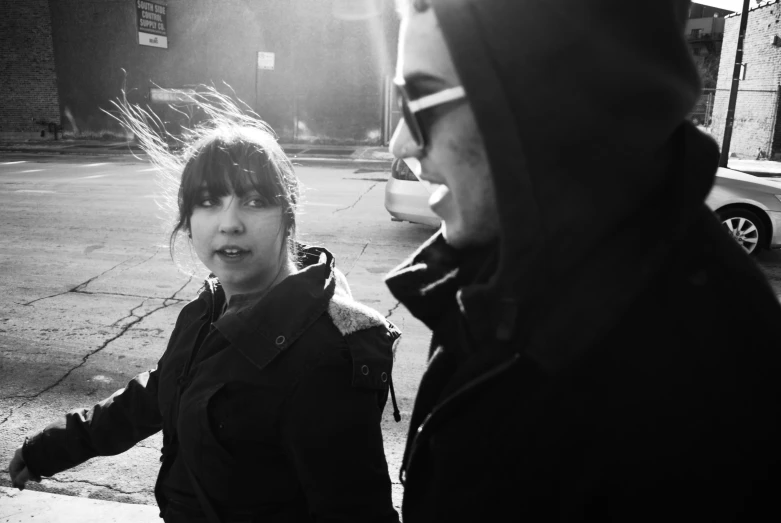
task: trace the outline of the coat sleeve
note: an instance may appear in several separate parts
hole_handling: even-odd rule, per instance
[[[136,375],[124,388],[90,408],[74,410],[25,441],[23,449],[23,457],[29,471],[34,477],[49,476],[78,465],[93,457],[115,455],[124,452],[140,441],[159,431],[163,424],[157,401],[158,371],[154,370]]]
[[[330,522],[399,523],[398,515],[393,506],[391,496],[391,484],[384,452],[381,425],[382,410],[378,404],[376,390],[352,387],[350,362],[341,360],[319,366],[301,380],[289,401],[282,425],[283,444],[292,462],[306,497],[311,517],[318,522]]]

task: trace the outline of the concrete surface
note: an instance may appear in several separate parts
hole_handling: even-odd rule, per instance
[[[23,522],[27,521],[67,523],[122,523],[126,522],[151,523],[160,521],[158,508],[154,506],[131,504],[68,496],[26,490],[21,492],[15,489],[0,487],[0,523]]]
[[[728,162],[728,168],[760,176],[781,176],[781,162],[769,160],[755,160],[730,158]]]
[[[179,252],[180,269],[171,261],[167,247],[167,223],[155,172],[149,165],[129,156],[56,155],[0,153],[0,284],[3,288],[0,306],[0,486],[10,487],[7,468],[14,450],[27,436],[68,410],[91,405],[123,386],[134,374],[153,367],[163,351],[178,311],[195,295],[203,271],[194,266],[197,277],[184,272],[191,258],[186,249]],[[404,332],[394,367],[394,383],[403,420],[395,424],[388,404],[382,423],[395,506],[400,506],[402,489],[397,480],[409,419],[419,379],[423,372],[430,333],[392,298],[381,279],[434,231],[428,227],[392,222],[383,205],[386,170],[300,166],[297,171],[305,190],[298,224],[300,241],[325,245],[335,254],[338,266],[346,274],[356,298],[391,318]],[[99,458],[27,487],[31,491],[126,503],[154,505],[153,488],[159,464],[160,435],[154,435],[120,456]]]

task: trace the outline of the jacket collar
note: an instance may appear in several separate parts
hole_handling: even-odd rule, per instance
[[[354,300],[345,276],[336,268],[334,256],[325,247],[299,246],[300,261],[303,266],[298,272],[289,276],[268,292],[234,296],[226,313],[213,323],[223,336],[246,358],[255,366],[262,369],[297,340],[323,313],[327,313],[343,337],[374,327],[381,327],[392,330],[393,342],[398,338],[398,334],[380,313]],[[224,303],[224,293],[216,278],[210,277],[205,283],[201,298],[206,301],[207,314]]]
[[[428,240],[400,265],[391,271],[385,279],[386,284],[391,292],[410,312],[430,329],[435,330],[444,310],[453,304],[458,287],[457,278],[458,265],[460,258],[456,250],[447,245],[440,231]]]
[[[303,246],[299,250],[303,267],[298,272],[287,277],[264,296],[246,296],[231,304],[227,312],[213,324],[229,342],[252,363],[259,368],[263,368],[298,339],[301,335],[327,308],[335,289],[333,255],[324,248]],[[219,304],[224,297],[221,287],[207,281],[206,287],[212,306]]]
[[[434,331],[442,319],[444,311],[454,307],[466,321],[471,334],[478,341],[484,341],[493,334],[493,323],[489,314],[467,307],[463,299],[463,292],[472,286],[478,286],[489,278],[495,267],[497,251],[496,244],[464,251],[457,250],[448,245],[441,231],[435,234],[404,262],[388,274],[385,281],[391,292],[414,315]]]

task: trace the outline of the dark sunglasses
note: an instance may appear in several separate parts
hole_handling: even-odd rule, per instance
[[[397,90],[399,106],[405,123],[409,129],[412,137],[418,147],[423,148],[426,144],[425,134],[418,115],[422,111],[465,98],[466,94],[463,86],[457,86],[445,89],[413,100],[410,96],[403,78],[397,78],[393,81]]]

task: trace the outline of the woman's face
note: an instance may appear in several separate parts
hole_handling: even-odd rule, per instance
[[[221,197],[212,196],[204,189],[197,201],[190,218],[190,228],[194,249],[201,262],[218,277],[228,298],[233,295],[261,291],[269,287],[287,265],[287,251],[283,252],[284,230],[281,207],[265,205],[257,191],[251,190],[239,196],[233,192]]]

